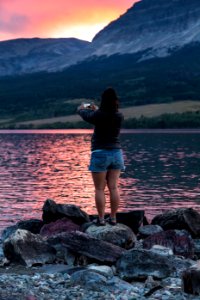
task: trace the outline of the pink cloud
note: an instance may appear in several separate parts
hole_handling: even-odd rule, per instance
[[[59,32],[63,36],[73,35],[73,27],[74,29],[74,37],[78,31],[80,31],[79,35],[86,30],[88,31],[88,37],[90,33],[89,29],[91,25],[91,31],[98,31],[99,29],[118,17],[134,4],[138,0],[125,0],[121,1],[111,0],[74,0],[70,1],[62,0],[57,1],[53,0],[0,0],[0,40],[4,39],[6,35],[10,38],[25,37],[31,37],[35,36],[44,37],[59,36]]]

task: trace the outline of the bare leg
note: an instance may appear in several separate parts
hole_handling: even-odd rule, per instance
[[[105,196],[104,192],[106,184],[106,173],[108,172],[92,172],[92,176],[95,188],[95,201],[98,214],[100,219],[102,219],[104,218],[105,210]]]
[[[110,217],[114,219],[116,218],[116,214],[119,206],[120,201],[120,197],[118,187],[118,181],[120,174],[121,171],[119,170],[109,170],[107,173],[107,183],[110,194],[110,199],[111,213]]]

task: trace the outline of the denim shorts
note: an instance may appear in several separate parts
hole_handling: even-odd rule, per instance
[[[121,149],[100,149],[98,150],[94,150],[91,154],[91,158],[90,162],[89,169],[91,172],[105,172],[108,170],[125,170],[124,161],[122,151]]]

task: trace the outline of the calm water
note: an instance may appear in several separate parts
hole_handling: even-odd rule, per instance
[[[0,231],[6,226],[11,225],[21,219],[41,217],[41,209],[45,200],[49,197],[57,202],[77,204],[89,213],[95,213],[94,200],[94,190],[90,174],[87,170],[89,156],[91,132],[87,131],[71,132],[66,130],[58,132],[52,131],[39,131],[32,133],[0,132]],[[134,132],[124,133],[121,136],[126,166],[126,170],[122,175],[120,180],[121,198],[121,205],[120,210],[124,211],[128,210],[145,209],[147,217],[150,219],[156,214],[173,207],[192,207],[200,211],[200,131],[192,132]]]

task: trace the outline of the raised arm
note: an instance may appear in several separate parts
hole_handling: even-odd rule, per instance
[[[82,118],[85,121],[92,124],[95,124],[96,117],[97,113],[97,109],[95,105],[94,108],[87,109],[83,108],[82,104],[81,106],[78,107],[77,112]]]

